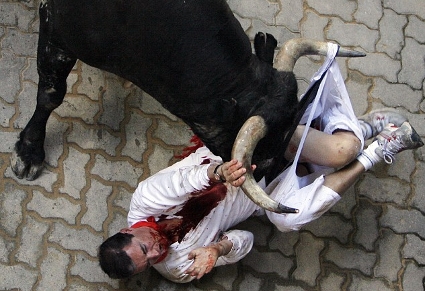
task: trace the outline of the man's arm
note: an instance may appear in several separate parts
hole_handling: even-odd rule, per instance
[[[235,263],[247,255],[253,246],[253,236],[251,232],[239,230],[232,230],[223,234],[223,235],[220,241],[213,243],[205,247],[198,248],[189,253],[188,260],[194,260],[193,264],[187,269],[186,273],[199,279],[203,276],[208,273],[216,266]]]

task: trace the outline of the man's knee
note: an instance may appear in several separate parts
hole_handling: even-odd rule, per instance
[[[335,135],[338,135],[338,139],[335,144],[330,150],[330,156],[332,156],[332,161],[330,161],[331,165],[330,166],[335,168],[339,168],[345,166],[356,158],[361,149],[361,142],[354,134],[345,132],[346,133],[335,133]]]

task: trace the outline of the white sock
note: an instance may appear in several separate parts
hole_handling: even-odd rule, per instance
[[[364,167],[366,171],[373,167],[376,163],[380,162],[382,159],[375,151],[379,146],[378,141],[376,140],[370,144],[357,158],[357,159]]]

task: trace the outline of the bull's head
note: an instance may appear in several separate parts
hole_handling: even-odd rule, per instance
[[[283,205],[273,200],[259,187],[254,178],[251,166],[252,155],[258,142],[267,134],[268,129],[265,120],[260,116],[251,116],[241,128],[233,146],[232,154],[232,158],[236,159],[242,162],[244,166],[247,170],[245,182],[241,187],[247,196],[255,203],[266,210],[278,213],[294,213],[298,212],[297,210]],[[328,49],[328,43],[324,42],[319,42],[300,38],[302,39],[293,39],[285,43],[277,55],[273,67],[279,71],[292,71],[298,58],[304,55],[321,55],[326,56]],[[351,57],[359,57],[366,55],[360,52],[340,48],[336,56]]]

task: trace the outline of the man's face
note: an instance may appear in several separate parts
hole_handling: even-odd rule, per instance
[[[132,260],[136,266],[135,274],[144,271],[157,262],[160,257],[166,252],[168,247],[166,239],[162,236],[155,230],[151,228],[147,227],[141,227],[139,228],[126,228],[119,231],[122,233],[128,233],[134,236],[132,239],[131,244],[123,248],[123,249]]]

